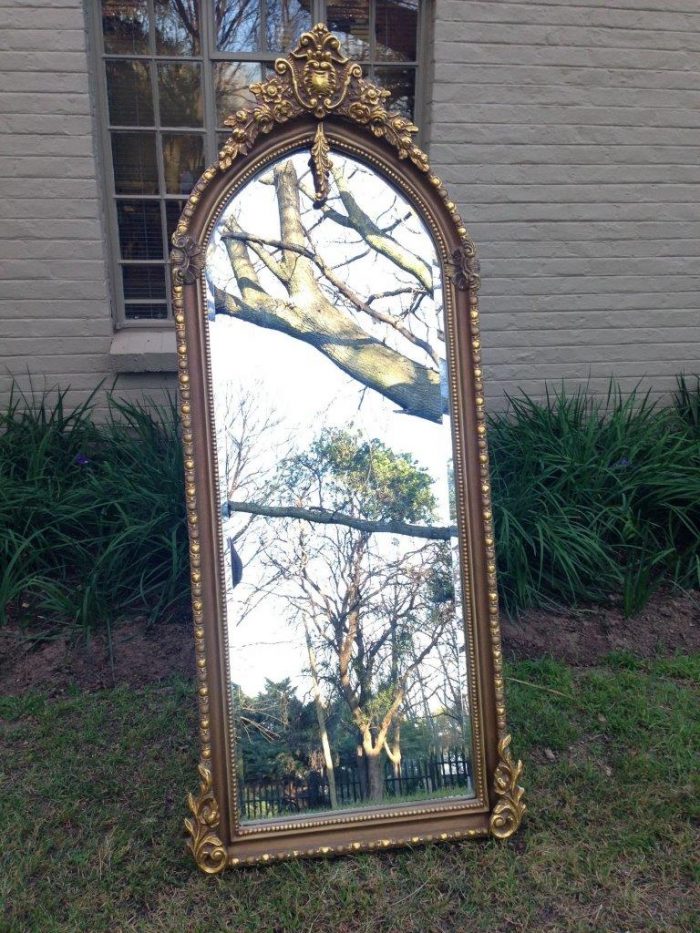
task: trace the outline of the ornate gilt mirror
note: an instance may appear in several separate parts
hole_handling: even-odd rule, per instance
[[[477,305],[478,274],[474,246],[447,192],[412,139],[417,127],[390,109],[387,92],[369,84],[324,26],[318,25],[275,65],[275,76],[250,88],[256,104],[229,117],[230,136],[191,194],[173,238],[172,258],[201,731],[200,792],[190,798],[189,845],[200,868],[212,874],[232,865],[487,835],[507,837],[517,829],[525,806],[506,732]]]

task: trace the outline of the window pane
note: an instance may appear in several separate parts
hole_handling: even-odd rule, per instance
[[[311,15],[308,0],[304,4],[303,0],[268,0],[266,20],[267,46],[268,50],[274,52],[285,52],[294,46],[301,33],[311,28]]]
[[[201,65],[191,63],[158,64],[158,75],[160,116],[161,126],[202,126]]]
[[[124,53],[147,54],[149,50],[149,24],[147,10],[147,0],[131,0],[127,2],[123,0],[102,0],[102,27],[105,51],[109,53]]]
[[[164,55],[198,55],[200,50],[199,23],[199,0],[154,0],[156,53]]]
[[[142,266],[136,265],[123,265],[122,269],[124,292],[124,298],[166,299],[165,283],[165,267],[161,265]]]
[[[215,64],[214,76],[217,117],[217,125],[222,126],[225,118],[239,109],[255,104],[255,99],[248,89],[248,85],[261,80],[261,67],[259,63],[244,62],[228,62]]]
[[[127,304],[125,307],[125,316],[127,320],[162,320],[167,318],[167,304],[139,304]]]
[[[177,194],[181,193],[188,194],[204,170],[204,160],[203,137],[199,135],[188,135],[164,133],[162,139],[165,182],[166,192]]]
[[[173,233],[179,221],[181,214],[186,202],[185,200],[168,200],[166,203],[166,219],[168,243],[171,243]]]
[[[377,59],[389,61],[415,61],[417,53],[417,38],[418,4],[417,0],[377,0],[375,16],[376,54]]]
[[[149,194],[158,192],[158,177],[156,161],[155,133],[128,133],[114,132],[112,136],[112,148],[115,182],[115,189],[118,194]]]
[[[119,200],[117,206],[121,259],[163,259],[163,249],[160,205],[158,201],[125,201]]]
[[[260,49],[261,45],[260,27],[261,23],[260,10],[261,4],[260,0],[221,0],[215,7],[217,39],[217,49],[221,51],[256,51]]]
[[[110,121],[113,125],[132,126],[153,126],[154,116],[150,78],[148,65],[138,61],[106,61],[107,89]]]
[[[415,104],[415,73],[414,69],[380,68],[374,68],[374,80],[376,84],[390,91],[391,97],[387,102],[387,108],[402,113],[408,118],[413,119]]]
[[[362,60],[370,58],[369,4],[369,0],[327,0],[327,17],[329,29],[338,36],[341,41],[345,54],[354,59]]]

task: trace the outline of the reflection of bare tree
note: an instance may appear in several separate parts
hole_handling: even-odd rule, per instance
[[[327,534],[315,533],[312,538],[299,529],[289,531],[269,558],[285,581],[284,595],[300,620],[312,631],[324,676],[345,702],[358,737],[358,754],[366,772],[369,798],[382,799],[384,785],[383,764],[385,752],[396,766],[400,765],[400,726],[403,704],[426,658],[433,652],[451,618],[452,605],[439,606],[431,599],[430,584],[439,545],[430,544],[388,560],[369,535],[338,528]]]
[[[256,562],[268,545],[268,527],[258,521],[257,511],[245,508],[247,502],[266,501],[275,495],[278,484],[275,474],[275,462],[289,453],[290,440],[280,431],[280,422],[274,412],[263,409],[254,387],[242,389],[228,385],[217,395],[217,447],[219,463],[220,493],[224,523],[224,540],[228,562],[227,585],[232,591],[245,576],[245,567]],[[263,597],[263,591],[259,590],[239,606],[236,620],[240,623],[247,613],[253,611]],[[234,512],[230,507],[230,496],[239,500],[239,507]]]
[[[248,234],[232,216],[222,227],[222,236],[240,294],[212,286],[217,313],[230,315],[257,325],[281,331],[316,348],[344,372],[399,405],[402,411],[439,423],[447,407],[440,390],[439,355],[419,331],[417,308],[433,288],[429,265],[402,246],[399,240],[362,210],[341,173],[336,169],[337,203],[345,212],[330,206],[317,220],[352,228],[370,254],[379,255],[413,279],[413,285],[402,282],[399,288],[367,296],[357,295],[349,283],[347,273],[338,275],[338,264],[325,261],[315,243],[312,230],[303,225],[299,178],[291,160],[277,164],[271,173],[276,192],[280,229],[279,241],[265,241]],[[377,335],[363,322],[363,318],[382,325],[407,347],[397,350],[388,339]],[[283,286],[285,297],[277,297],[261,282],[259,272],[263,267]],[[392,294],[409,296],[409,306],[401,305],[399,313],[388,312],[380,300]],[[356,256],[345,260],[347,266]]]

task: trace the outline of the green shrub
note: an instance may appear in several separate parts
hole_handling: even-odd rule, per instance
[[[72,623],[86,629],[102,624],[109,626],[114,617],[136,610],[151,619],[171,611],[186,600],[188,556],[183,494],[182,457],[174,399],[164,406],[128,404],[109,395],[109,418],[99,425],[92,420],[93,399],[67,412],[64,391],[26,396],[15,390],[0,422],[0,612],[12,603],[21,621],[23,613],[34,621],[41,618]]]
[[[570,394],[549,390],[543,403],[524,395],[509,399],[509,410],[489,418],[494,514],[502,605],[511,613],[532,606],[618,599],[628,615],[639,610],[659,583],[667,578],[688,586],[700,585],[700,380],[681,376],[672,406],[661,409],[636,392],[624,397],[612,382],[606,400],[596,401],[583,390]],[[127,613],[143,613],[149,620],[173,614],[188,603],[188,555],[177,409],[172,398],[164,405],[127,403],[109,395],[109,418],[99,423],[93,420],[93,398],[68,410],[65,391],[25,395],[15,389],[0,419],[0,624],[8,607],[37,632],[63,622],[89,631]]]
[[[581,390],[571,394],[549,390],[543,403],[524,396],[509,399],[509,411],[490,417],[489,432],[492,462],[493,504],[502,602],[509,611],[555,602],[598,601],[621,596],[626,613],[638,611],[664,575],[690,586],[699,582],[700,526],[700,450],[691,421],[675,408],[660,409],[635,391],[625,397],[612,381],[606,399],[600,402]]]

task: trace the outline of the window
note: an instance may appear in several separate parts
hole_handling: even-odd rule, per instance
[[[368,79],[391,90],[394,106],[420,121],[416,91],[426,3],[419,0],[104,0],[94,5],[104,153],[107,161],[106,179],[118,326],[167,322],[170,317],[170,284],[167,266],[170,238],[188,194],[205,166],[214,161],[220,144],[227,135],[222,121],[232,112],[251,102],[246,86],[271,75],[274,58],[287,52],[302,31],[323,20],[341,39],[348,55],[362,62]]]

